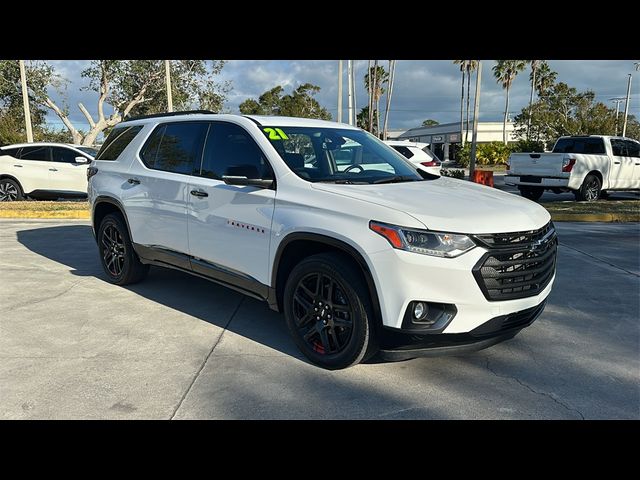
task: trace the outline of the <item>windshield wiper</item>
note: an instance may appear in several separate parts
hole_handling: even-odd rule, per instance
[[[318,182],[321,183],[325,183],[344,184],[367,184],[370,182],[355,181],[348,179],[327,179],[323,180],[319,180]]]
[[[419,180],[409,176],[396,175],[396,176],[387,177],[372,181],[371,183],[375,184],[392,183],[397,183],[411,181],[417,181]]]

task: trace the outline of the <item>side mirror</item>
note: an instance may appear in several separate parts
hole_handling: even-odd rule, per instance
[[[226,185],[231,185],[250,186],[254,186],[264,188],[271,188],[275,182],[273,180],[259,179],[250,179],[245,176],[223,176],[222,179]]]
[[[75,163],[78,164],[86,164],[90,163],[90,160],[85,157],[81,156],[77,156],[76,158],[75,156]]]

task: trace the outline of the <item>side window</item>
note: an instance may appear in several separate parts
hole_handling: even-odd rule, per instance
[[[400,153],[405,157],[409,159],[410,158],[414,156],[414,155],[408,147],[396,145],[391,147],[393,148]]]
[[[56,162],[69,163],[75,163],[75,157],[80,156],[84,156],[79,153],[67,148],[59,147],[51,147],[52,153],[52,161]]]
[[[25,160],[50,161],[51,157],[51,147],[47,146],[34,146],[32,147],[23,147],[21,154],[21,159]]]
[[[141,158],[147,167],[159,170],[189,175],[197,171],[197,165],[201,157],[202,147],[208,126],[207,122],[177,122],[159,126],[152,134],[145,145],[141,153]]]
[[[625,142],[627,150],[627,154],[628,156],[637,158],[640,157],[640,143],[629,140],[625,140],[624,142]]]
[[[242,127],[230,123],[216,122],[211,124],[204,151],[200,175],[208,178],[221,179],[223,175],[234,176],[244,176],[251,178],[273,179],[271,168],[261,150],[251,136]]]
[[[111,132],[98,152],[95,158],[97,160],[117,160],[119,156],[123,151],[131,142],[144,126],[140,125],[137,125],[135,126],[127,126],[115,127]]]
[[[626,156],[626,150],[625,146],[624,141],[623,141],[619,139],[611,139],[611,142],[612,152],[614,156]]]
[[[17,159],[19,154],[20,148],[8,148],[6,149],[1,149],[0,151],[0,155],[6,155],[11,156]]]
[[[589,138],[585,140],[584,153],[587,154],[606,154],[605,150],[603,140],[602,138]]]

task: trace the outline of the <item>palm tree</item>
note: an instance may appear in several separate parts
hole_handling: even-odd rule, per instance
[[[384,84],[388,82],[389,76],[383,66],[378,66],[378,61],[374,60],[374,65],[367,73],[364,78],[366,88],[372,96],[372,103],[374,107],[374,111],[369,113],[373,116],[375,112],[377,132],[380,132],[379,109],[379,100],[385,91]],[[373,124],[370,124],[370,131],[373,131]]]
[[[549,90],[555,83],[557,76],[557,72],[551,70],[547,62],[545,61],[541,61],[537,68],[536,77],[535,88],[538,96],[545,96]]]
[[[465,135],[463,135],[464,127],[464,109],[465,89],[464,85],[465,81],[466,65],[467,60],[454,60],[453,63],[459,65],[461,74],[461,92],[460,115],[460,131],[462,146],[464,146],[465,140]]]
[[[387,132],[389,112],[393,90],[396,60],[389,60],[389,73],[388,86],[386,100],[386,106],[384,118],[383,135],[383,140],[387,140]]]
[[[507,142],[506,125],[508,120],[509,104],[509,97],[510,89],[515,78],[520,71],[524,70],[526,64],[526,60],[498,60],[493,68],[494,75],[497,81],[506,91],[506,99],[503,126],[503,141],[506,146]]]
[[[471,74],[477,69],[478,65],[478,60],[467,60],[466,63],[467,87],[466,104],[466,119],[465,134],[465,138],[463,142],[464,147],[464,142],[469,141],[467,137],[469,132],[470,98],[470,82]]]
[[[531,83],[530,95],[529,106],[529,111],[527,125],[527,139],[529,137],[532,115],[533,95],[536,83],[536,73],[538,68],[543,60],[527,60],[531,67],[530,79]]]

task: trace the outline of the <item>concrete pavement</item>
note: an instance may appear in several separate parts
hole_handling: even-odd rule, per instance
[[[560,243],[557,281],[543,316],[512,340],[465,357],[425,358],[396,363],[370,363],[334,373],[307,364],[288,337],[282,316],[269,310],[266,305],[206,281],[177,272],[153,267],[146,281],[123,289],[105,282],[88,222],[78,221],[0,221],[0,394],[0,418],[116,418],[216,418],[352,418],[523,419],[640,418],[640,224],[558,224]]]

